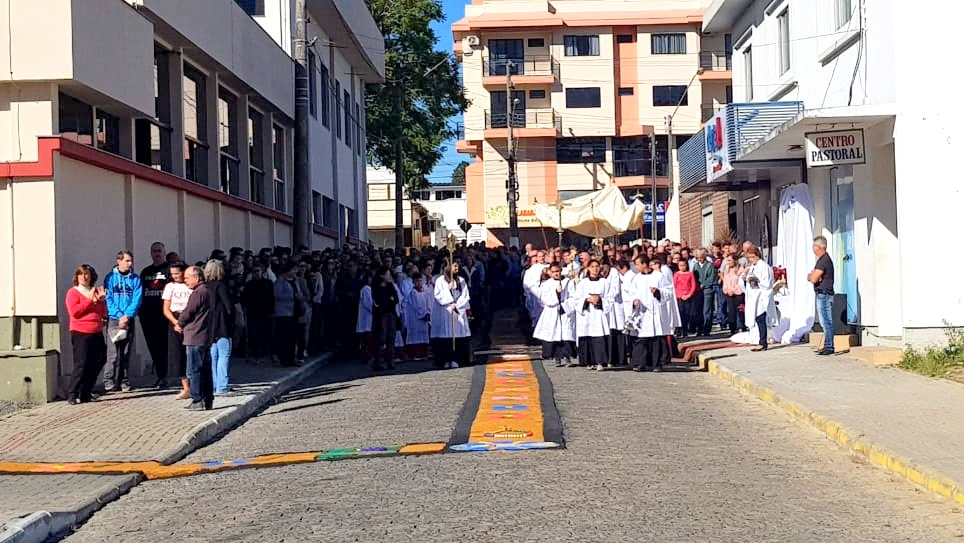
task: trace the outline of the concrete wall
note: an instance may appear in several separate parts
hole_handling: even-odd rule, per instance
[[[55,84],[42,82],[12,84],[0,82],[0,162],[9,161],[34,162],[38,160],[37,135],[51,135],[58,131],[58,119],[56,114],[58,101],[58,90]]]
[[[0,236],[4,248],[0,253],[0,268],[2,275],[0,282],[0,316],[5,317],[16,315],[43,316],[52,316],[58,313],[59,300],[54,296],[57,282],[55,255],[56,241],[53,180],[37,179],[14,182],[5,181],[0,192]],[[91,201],[88,205],[98,205]],[[98,213],[90,213],[93,218]]]

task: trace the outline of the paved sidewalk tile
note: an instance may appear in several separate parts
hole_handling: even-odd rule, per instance
[[[133,475],[56,474],[58,475],[0,475],[0,524],[42,510],[57,514],[62,513],[73,514],[77,511],[87,508],[92,501],[96,501],[97,497],[110,495],[116,488],[125,488],[137,480],[138,476]]]
[[[847,428],[863,440],[889,450],[897,457],[934,471],[954,481],[964,482],[964,385],[944,380],[927,378],[896,368],[879,368],[842,355],[826,357],[816,355],[804,345],[771,349],[764,353],[753,353],[744,348],[713,351],[705,356],[721,367],[762,387],[768,388],[783,398]]]
[[[56,402],[15,414],[0,421],[0,461],[50,462],[121,461],[162,460],[178,447],[185,436],[198,425],[254,398],[293,370],[274,366],[260,366],[235,362],[231,369],[232,384],[237,388],[229,396],[215,398],[213,411],[191,412],[183,409],[190,401],[175,401],[177,390],[143,390],[104,396],[96,402],[78,405]]]

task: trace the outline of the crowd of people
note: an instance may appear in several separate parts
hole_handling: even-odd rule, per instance
[[[678,341],[692,334],[705,336],[714,330],[745,331],[752,322],[761,333],[757,350],[767,349],[766,318],[772,307],[773,271],[753,244],[715,243],[707,250],[665,240],[659,244],[595,245],[592,252],[560,247],[539,250],[532,247],[490,249],[481,244],[459,246],[454,252],[432,248],[399,252],[370,247],[315,250],[274,247],[254,252],[240,248],[213,251],[208,259],[189,265],[158,241],[150,246],[151,263],[137,275],[131,252],[122,250],[99,287],[97,271],[87,263],[77,268],[65,299],[75,365],[67,395],[71,403],[91,402],[102,369],[104,393],[130,390],[129,365],[136,330],[144,336],[157,389],[176,382],[179,400],[191,399],[188,410],[210,409],[215,396],[230,393],[231,359],[239,355],[259,364],[301,365],[307,357],[326,350],[366,362],[375,372],[393,368],[396,361],[431,358],[436,368],[455,368],[472,363],[472,337],[486,349],[495,310],[519,307],[532,339],[542,344],[544,358],[562,366],[583,366],[598,370],[629,365],[638,371],[659,371],[677,350]],[[814,284],[832,297],[832,265],[827,258]]]

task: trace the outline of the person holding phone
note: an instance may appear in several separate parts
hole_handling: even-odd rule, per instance
[[[73,404],[89,402],[93,399],[92,391],[98,375],[106,362],[106,345],[103,334],[104,321],[107,314],[105,287],[94,287],[98,277],[94,268],[86,263],[76,269],[73,280],[73,286],[67,292],[65,302],[68,315],[73,357],[73,369],[68,389],[68,403]]]

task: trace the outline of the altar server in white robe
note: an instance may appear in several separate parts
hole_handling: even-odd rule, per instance
[[[549,279],[543,282],[540,288],[540,299],[543,309],[535,328],[534,337],[542,342],[542,358],[547,361],[551,360],[555,361],[557,367],[578,365],[572,361],[575,356],[575,325],[572,312],[567,310],[567,303],[573,291],[572,281],[562,276],[562,272],[558,263],[553,263],[548,267]]]
[[[414,285],[405,302],[405,315],[404,320],[407,332],[406,343],[408,354],[412,359],[421,360],[427,357],[427,349],[430,333],[430,320],[434,298],[434,292],[425,287],[423,276],[416,273],[413,277]]]
[[[660,291],[659,308],[659,322],[662,339],[657,347],[656,354],[657,359],[655,365],[656,371],[670,363],[674,347],[675,338],[674,334],[677,327],[681,326],[681,318],[676,298],[671,269],[663,262],[661,257],[656,257],[651,262],[651,286]]]
[[[531,258],[531,262],[530,267],[523,273],[523,285],[526,309],[530,318],[533,329],[541,314],[541,306],[539,292],[539,288],[546,265],[543,262],[544,252],[534,252]]]
[[[665,323],[664,312],[662,305],[664,299],[672,296],[672,289],[661,284],[664,280],[662,274],[651,269],[649,259],[641,255],[633,262],[637,273],[632,279],[631,284],[634,321],[634,336],[631,360],[634,371],[660,371],[668,358],[664,352],[668,352],[668,347],[665,341],[665,332],[672,324]]]
[[[754,337],[754,326],[759,337],[758,346],[751,350],[759,352],[767,350],[768,329],[770,324],[768,315],[776,315],[772,289],[774,281],[772,269],[761,257],[758,247],[751,247],[745,253],[749,263],[749,267],[741,272],[741,281],[743,285],[745,294],[745,315],[747,323],[753,322],[750,332],[750,338]]]
[[[363,279],[363,285],[360,290],[356,326],[356,332],[363,357],[366,363],[371,360],[374,354],[374,343],[372,335],[373,325],[373,303],[372,292],[370,284],[371,278],[366,275]]]
[[[464,278],[459,276],[459,262],[454,260],[434,282],[434,300],[432,305],[431,324],[432,347],[435,360],[434,365],[439,368],[456,368],[470,364],[471,350],[470,339],[471,333],[469,325],[468,312],[470,305],[470,296],[468,286]]]
[[[594,259],[588,262],[586,276],[579,280],[574,293],[568,301],[568,310],[575,313],[577,345],[579,365],[602,372],[609,361],[609,338],[610,330],[608,315],[612,308],[612,300],[609,282],[600,275],[600,262]]]
[[[610,328],[610,354],[609,367],[620,366],[624,365],[626,361],[626,337],[623,332],[626,322],[626,315],[624,309],[622,293],[622,276],[614,263],[609,269],[607,276],[610,286],[613,305],[608,317]]]

